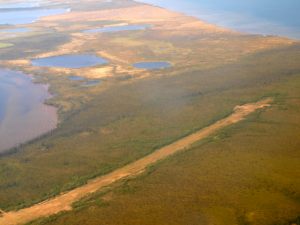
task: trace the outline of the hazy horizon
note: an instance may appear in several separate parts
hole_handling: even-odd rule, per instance
[[[249,1],[227,0],[197,0],[180,0],[176,1],[166,0],[143,0],[140,2],[145,2],[150,4],[154,4],[159,6],[178,11],[183,12],[189,15],[195,16],[205,21],[242,32],[257,34],[286,36],[291,38],[300,39],[300,14],[298,13],[300,10],[300,2],[295,0],[289,0],[285,1],[281,0],[277,1],[265,0],[258,1],[258,0]]]

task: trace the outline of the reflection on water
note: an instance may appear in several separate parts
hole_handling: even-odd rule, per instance
[[[37,137],[55,128],[57,123],[57,115],[56,110],[54,107],[43,104],[46,99],[50,97],[50,96],[45,85],[33,84],[31,78],[20,72],[13,71],[4,69],[0,69],[0,152],[9,148],[11,148]]]

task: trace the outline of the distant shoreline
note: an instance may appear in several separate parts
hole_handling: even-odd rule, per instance
[[[156,7],[162,8],[189,16],[193,17],[206,23],[214,25],[221,28],[231,30],[231,31],[243,34],[253,35],[270,36],[274,36],[286,38],[293,40],[300,41],[300,28],[298,31],[295,27],[289,26],[285,26],[275,23],[274,21],[260,20],[257,18],[249,18],[245,16],[243,19],[240,15],[236,15],[231,12],[223,12],[223,14],[218,14],[217,12],[209,11],[205,12],[205,14],[201,15],[197,13],[190,13],[185,10],[181,10],[176,8],[162,6],[157,3],[144,2],[144,0],[133,0],[138,3],[147,4]],[[227,18],[230,22],[227,21],[222,18]],[[240,19],[242,21],[240,25],[239,23]],[[250,19],[253,20],[251,25]],[[213,17],[212,14],[216,14]],[[249,19],[249,21],[246,20]]]

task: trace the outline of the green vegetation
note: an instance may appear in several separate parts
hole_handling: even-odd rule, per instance
[[[14,46],[13,50],[9,48],[1,49],[0,54],[1,61],[2,60],[11,60],[18,59],[31,58],[35,56],[37,54],[49,51],[54,49],[59,45],[63,44],[69,41],[69,35],[64,33],[46,33],[44,34],[40,34],[26,38],[23,37],[19,38],[10,39],[10,44],[11,42]],[[13,51],[16,50],[18,51]]]
[[[13,44],[8,43],[4,43],[0,42],[0,48],[5,48],[13,46]]]
[[[56,131],[49,135],[26,146],[22,147],[18,153],[0,159],[1,176],[0,183],[0,208],[7,210],[23,207],[85,183],[88,179],[108,172],[148,154],[158,148],[198,129],[208,125],[230,113],[234,106],[247,102],[252,102],[267,95],[277,96],[281,90],[273,89],[267,89],[267,87],[299,72],[299,46],[296,45],[285,49],[280,49],[254,55],[245,58],[236,63],[205,71],[195,71],[181,75],[149,78],[133,82],[116,85],[99,94],[95,93],[92,99],[68,116]]]
[[[89,196],[74,204],[75,210],[30,223],[30,225],[62,225],[66,224],[79,225],[96,225],[105,224],[120,225],[161,224],[180,225],[184,224],[253,225],[282,225],[299,224],[300,206],[300,166],[299,162],[300,154],[299,150],[300,142],[299,138],[300,132],[299,108],[300,100],[300,73],[284,78],[265,86],[265,92],[277,92],[276,100],[271,108],[251,115],[247,120],[223,130],[212,137],[193,146],[189,151],[178,154],[150,168],[147,173],[137,178],[118,183],[111,187]]]
[[[36,81],[50,84],[50,91],[55,95],[47,103],[58,107],[61,122],[56,130],[0,156],[0,209],[6,211],[23,208],[84,184],[90,179],[107,173],[136,160],[182,137],[192,133],[230,114],[235,106],[270,96],[277,101],[272,108],[253,115],[245,121],[220,132],[214,136],[194,145],[190,151],[179,154],[155,165],[139,178],[118,183],[84,199],[74,204],[75,210],[31,223],[51,225],[70,224],[114,224],[147,225],[160,224],[275,225],[287,225],[298,222],[300,213],[299,154],[300,45],[281,38],[218,32],[189,28],[196,22],[188,19],[186,24],[182,24],[182,30],[173,30],[174,25],[182,21],[153,19],[155,29],[142,31],[88,35],[80,33],[84,30],[127,21],[123,20],[101,20],[96,17],[90,20],[75,13],[76,17],[60,21],[41,21],[28,27],[34,30],[30,38],[16,37],[1,41],[12,43],[13,49],[0,43],[0,65],[35,75]],[[71,75],[78,75],[92,79],[90,69],[103,69],[98,67],[74,70],[32,67],[29,59],[45,55],[68,54],[73,53],[106,54],[111,70],[98,86],[86,88],[80,86],[79,82],[67,79]],[[89,1],[83,5],[77,2],[61,3],[56,6],[69,6],[76,12],[128,7],[141,4],[127,0],[110,3],[100,1]],[[137,71],[130,65],[136,61],[169,61],[175,66],[166,70],[150,71]]]

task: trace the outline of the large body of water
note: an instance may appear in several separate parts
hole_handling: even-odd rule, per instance
[[[20,8],[16,10],[11,10],[7,9],[3,10],[2,8],[0,11],[0,25],[12,25],[27,24],[32,23],[44,16],[48,16],[53,15],[64,13],[69,11],[69,9],[46,9],[38,8],[28,9],[24,8],[20,9]]]
[[[139,0],[139,1],[160,6],[190,15],[195,16],[202,20],[225,27],[239,31],[257,34],[286,36],[291,38],[300,39],[300,0],[175,0],[177,1],[169,0]]]
[[[31,78],[23,73],[0,68],[0,152],[1,152],[24,143],[56,128],[58,120],[57,119],[57,112],[56,108],[44,104],[45,100],[50,97],[46,86],[33,83]],[[53,15],[68,12],[70,9],[58,8],[46,8],[40,7],[40,1],[32,1],[28,1],[13,3],[0,3],[0,25],[11,25],[28,24],[34,22],[44,16]],[[27,32],[28,28],[13,28],[11,29],[2,29],[0,32],[5,33],[10,33]]]
[[[0,152],[13,147],[37,137],[55,128],[57,124],[57,117],[56,108],[44,104],[44,101],[50,96],[45,85],[38,84],[34,84],[31,78],[23,73],[0,68]]]
[[[0,6],[0,25],[12,25],[27,24],[32,23],[36,21],[42,17],[64,13],[70,11],[70,9],[62,8],[44,8],[39,6],[41,6],[39,1],[23,1],[25,2],[7,3],[1,3]]]
[[[140,1],[156,5],[197,17],[202,20],[239,31],[244,32],[268,35],[275,35],[286,36],[291,38],[300,39],[300,0],[180,0],[140,0]],[[0,68],[0,151],[13,147],[32,139],[55,128],[57,124],[57,114],[55,108],[44,104],[45,100],[50,97],[46,86],[32,83],[31,78],[23,73]],[[31,23],[44,16],[58,14],[67,12],[70,9],[64,9],[44,8],[40,6],[39,1],[27,1],[27,2],[12,4],[0,4],[0,25],[14,25]],[[78,68],[106,64],[108,60],[92,55],[65,55],[33,60],[33,64],[37,66],[53,66],[57,67]],[[147,26],[124,26],[104,28],[86,31],[87,32],[114,32],[126,30],[134,30],[147,29]],[[144,62],[135,64],[134,67],[149,69],[163,69],[172,66],[164,62]],[[93,81],[87,81],[83,86],[90,86],[97,85],[100,81],[97,80]],[[27,32],[26,28],[19,30],[5,30],[2,32]],[[82,80],[76,77],[70,77],[71,80]]]

